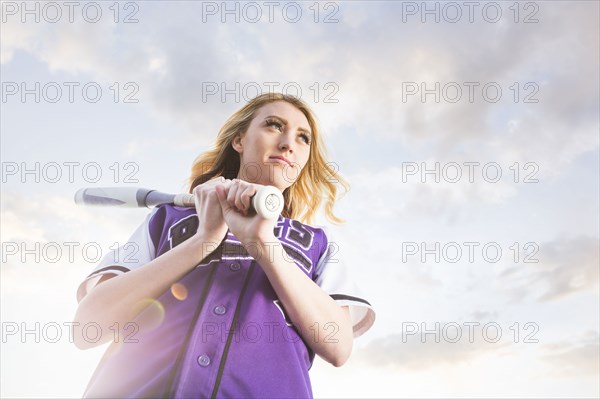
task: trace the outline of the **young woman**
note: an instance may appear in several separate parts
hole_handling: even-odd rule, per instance
[[[218,134],[215,148],[200,156],[193,165],[190,188],[195,197],[195,209],[165,205],[155,208],[124,246],[114,254],[108,254],[78,289],[79,306],[75,318],[83,334],[75,334],[77,347],[86,348],[113,341],[96,370],[85,393],[84,397],[313,397],[308,372],[315,354],[336,366],[341,366],[351,354],[353,339],[370,328],[374,320],[374,313],[369,303],[358,295],[342,264],[336,258],[337,247],[323,230],[309,225],[323,201],[326,215],[331,221],[339,221],[332,211],[337,192],[335,181],[346,187],[344,182],[326,162],[324,146],[315,117],[307,105],[295,97],[271,93],[258,96],[229,118]],[[285,207],[278,219],[264,219],[249,210],[252,195],[263,185],[273,185],[284,194]]]

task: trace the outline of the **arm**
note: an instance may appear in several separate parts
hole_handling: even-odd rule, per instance
[[[340,306],[316,284],[293,262],[284,256],[284,248],[276,237],[272,236],[267,239],[258,238],[254,241],[249,241],[244,243],[250,254],[257,260],[264,271],[291,320],[311,349],[325,360],[337,367],[343,365],[349,357],[352,349],[353,341],[353,331],[348,308]]]
[[[139,305],[146,298],[157,298],[173,284],[195,267],[201,260],[212,252],[216,245],[204,245],[205,242],[210,244],[211,240],[200,237],[192,237],[171,250],[139,268],[101,282],[86,295],[79,304],[75,315],[74,322],[81,326],[91,323],[98,323],[102,334],[98,342],[89,342],[81,333],[73,334],[75,345],[81,349],[87,349],[110,341],[113,337],[110,327],[116,323],[120,326],[124,326],[143,310]]]
[[[80,302],[73,321],[81,327],[87,323],[97,323],[101,329],[101,338],[96,342],[89,342],[80,334],[73,334],[76,347],[83,349],[89,348],[108,342],[113,336],[109,328],[116,323],[120,326],[124,326],[143,310],[139,304],[150,298],[157,298],[183,277],[215,249],[226,234],[227,228],[222,215],[214,187],[217,181],[205,183],[194,190],[197,214],[202,221],[196,235],[137,269],[112,278],[103,277],[100,281]]]
[[[257,216],[247,217],[244,211],[238,209],[247,209],[250,196],[255,192],[256,186],[249,183],[237,181],[228,189],[216,187],[225,220],[231,231],[244,245],[251,256],[255,258],[264,271],[288,315],[306,343],[314,352],[333,365],[340,366],[347,360],[352,350],[353,338],[353,331],[348,308],[340,306],[290,260],[284,254],[284,248],[272,232],[276,220],[265,220]],[[332,328],[338,330],[331,336]],[[328,342],[324,341],[326,336],[330,336]]]

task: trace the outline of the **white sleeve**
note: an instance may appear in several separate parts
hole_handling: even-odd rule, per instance
[[[156,207],[138,227],[128,240],[128,241],[116,249],[108,252],[79,286],[77,292],[77,299],[79,303],[87,294],[100,280],[102,276],[110,274],[119,275],[140,267],[154,259],[156,250],[149,231],[149,222],[156,209]]]
[[[315,282],[341,306],[348,306],[353,326],[354,337],[357,337],[363,334],[373,325],[375,318],[375,312],[371,305],[363,296],[357,285],[351,277],[348,265],[340,259],[339,250],[339,245],[328,238],[327,248],[319,260],[316,270],[316,277]]]

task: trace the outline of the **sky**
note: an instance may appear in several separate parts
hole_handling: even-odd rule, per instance
[[[341,258],[378,316],[372,328],[356,340],[350,361],[338,369],[317,358],[310,372],[316,397],[600,397],[599,170],[599,2],[593,1],[403,2],[399,1],[217,2],[159,1],[29,2],[2,1],[0,41],[1,230],[2,254],[0,294],[2,323],[0,397],[80,397],[106,346],[83,351],[72,345],[68,326],[77,310],[76,288],[104,254],[124,243],[150,210],[81,207],[74,204],[73,194],[82,187],[144,187],[183,193],[194,158],[210,147],[223,121],[257,93],[276,91],[299,96],[313,108],[323,129],[330,160],[352,189],[336,203],[336,211],[347,223],[330,227]]]

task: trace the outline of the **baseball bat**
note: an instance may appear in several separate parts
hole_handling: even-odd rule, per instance
[[[194,196],[188,193],[172,194],[162,192],[150,189],[130,187],[106,187],[102,188],[83,188],[77,191],[74,198],[76,204],[85,205],[110,206],[123,207],[151,207],[163,204],[173,204],[177,206],[188,207],[195,207]],[[282,211],[284,204],[282,193],[276,188],[272,186],[264,186],[255,193],[251,198],[251,210],[254,210],[260,216],[266,219],[277,218]]]

